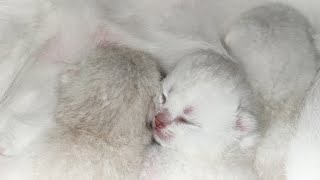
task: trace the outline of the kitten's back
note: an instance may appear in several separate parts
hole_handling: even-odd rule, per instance
[[[137,179],[140,170],[144,145],[149,142],[151,136],[145,125],[145,120],[152,97],[156,95],[160,89],[159,82],[160,77],[155,62],[152,57],[144,53],[124,47],[112,47],[105,49],[100,49],[92,53],[85,62],[69,69],[63,76],[59,91],[58,105],[56,115],[56,126],[39,143],[35,144],[30,149],[36,153],[30,155],[26,153],[24,157],[20,158],[16,163],[24,166],[19,168],[13,168],[13,175],[18,172],[27,172],[22,175],[23,179],[50,179],[91,179]],[[28,168],[24,171],[20,168]]]

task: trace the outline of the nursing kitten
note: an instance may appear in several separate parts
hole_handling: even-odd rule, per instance
[[[253,9],[243,14],[231,27],[225,38],[225,42],[230,51],[240,62],[244,67],[249,81],[253,88],[255,93],[258,94],[260,101],[264,106],[264,110],[259,117],[263,120],[263,138],[257,150],[256,160],[255,164],[260,178],[267,180],[274,180],[285,179],[285,161],[288,151],[288,143],[292,137],[294,130],[295,118],[300,109],[300,105],[310,84],[314,77],[319,66],[317,59],[317,52],[312,40],[312,29],[306,18],[299,12],[293,8],[282,4],[274,3],[270,3]]]
[[[1,158],[1,179],[22,179],[29,180],[61,179],[68,180],[81,179],[86,180],[109,179],[137,179],[141,169],[144,147],[151,141],[151,135],[145,124],[149,105],[152,100],[160,91],[160,78],[154,58],[142,52],[119,46],[98,49],[91,53],[89,57],[82,63],[68,69],[62,77],[58,92],[57,109],[55,115],[55,126],[51,128],[28,147],[23,154],[17,156]]]
[[[256,177],[253,167],[254,148],[259,135],[257,131],[258,123],[255,118],[258,108],[250,89],[241,70],[236,63],[232,62],[229,58],[213,51],[199,51],[180,61],[172,72],[163,80],[163,94],[160,100],[160,106],[154,119],[150,122],[151,124],[154,138],[157,143],[148,147],[147,154],[145,158],[144,169],[142,175],[142,179],[177,179],[244,180],[254,180]]]

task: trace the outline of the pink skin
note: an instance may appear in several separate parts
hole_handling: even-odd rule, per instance
[[[63,45],[61,48],[62,43],[61,40],[58,35],[54,37],[48,40],[48,41],[44,46],[42,50],[39,55],[39,59],[53,62],[57,62],[62,59],[63,59]]]
[[[169,110],[165,110],[161,112],[160,112],[155,116],[154,121],[154,128],[157,129],[162,129],[164,128],[172,122],[171,119],[170,115],[168,111]]]
[[[172,118],[168,110],[166,109],[165,109],[161,111],[156,115],[151,123],[152,123],[153,134],[162,140],[169,140],[174,137],[173,136],[173,135],[166,133],[163,130],[172,123],[174,122],[179,123],[189,124],[189,122],[183,117],[186,115],[190,115],[193,111],[193,107],[191,106],[187,106],[187,107],[183,109],[183,115],[177,116],[176,118]]]
[[[89,34],[88,35],[88,41],[90,42],[84,42],[83,46],[76,44],[65,44],[65,40],[63,36],[59,33],[55,34],[55,36],[51,37],[42,48],[38,55],[39,59],[40,59],[53,62],[61,62],[61,61],[69,63],[73,63],[72,61],[68,62],[70,56],[71,58],[74,56],[64,49],[69,49],[65,47],[68,46],[74,46],[73,49],[78,49],[76,50],[81,51],[84,49],[95,47],[100,47],[105,48],[111,46],[117,45],[118,43],[113,39],[115,39],[115,35],[114,35],[108,31],[106,27],[102,25],[98,25],[93,33]]]
[[[109,37],[113,37],[113,36],[104,26],[100,25],[101,26],[98,26],[96,31],[93,36],[93,38],[94,44],[95,44],[99,47],[107,47],[117,45],[117,42],[112,41]]]
[[[165,128],[172,123],[171,117],[167,109],[163,111],[158,113],[154,118],[153,123],[152,121],[153,134],[160,138],[160,139],[164,140],[168,140],[173,137],[172,136],[168,134],[163,132],[164,127]]]
[[[242,122],[240,118],[238,120],[237,118],[236,125],[236,129],[242,131],[243,132],[247,130],[248,129]]]
[[[246,133],[252,131],[254,128],[255,130],[255,124],[251,123],[250,119],[252,118],[246,114],[238,114],[236,117],[235,129],[238,131],[243,132],[241,133]]]

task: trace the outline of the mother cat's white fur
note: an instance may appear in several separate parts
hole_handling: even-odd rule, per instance
[[[319,108],[320,102],[319,103],[320,95],[320,78],[319,73],[314,83],[308,93],[304,103],[302,105],[302,110],[298,117],[297,126],[297,131],[294,136],[294,137],[290,143],[288,157],[287,155],[286,170],[287,180],[302,180],[300,179],[316,180],[320,179],[320,119],[319,115],[320,107]]]
[[[258,148],[255,163],[260,179],[269,180],[276,180],[285,179],[285,174],[286,157],[288,153],[288,144],[295,132],[295,120],[300,110],[300,106],[308,88],[309,88],[319,66],[318,55],[316,48],[312,40],[312,28],[306,18],[296,10],[282,4],[275,3],[255,8],[243,14],[239,20],[232,26],[225,38],[226,43],[231,52],[241,63],[244,67],[248,76],[249,81],[259,96],[261,102],[264,106],[264,111],[260,117],[263,121],[263,131],[264,135]]]

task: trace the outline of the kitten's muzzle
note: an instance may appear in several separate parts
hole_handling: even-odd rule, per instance
[[[170,124],[170,116],[168,112],[167,111],[163,111],[163,112],[158,113],[155,117],[153,121],[155,121],[151,124],[154,126],[152,126],[155,130],[155,128],[158,129],[162,129],[166,127],[166,126]]]

